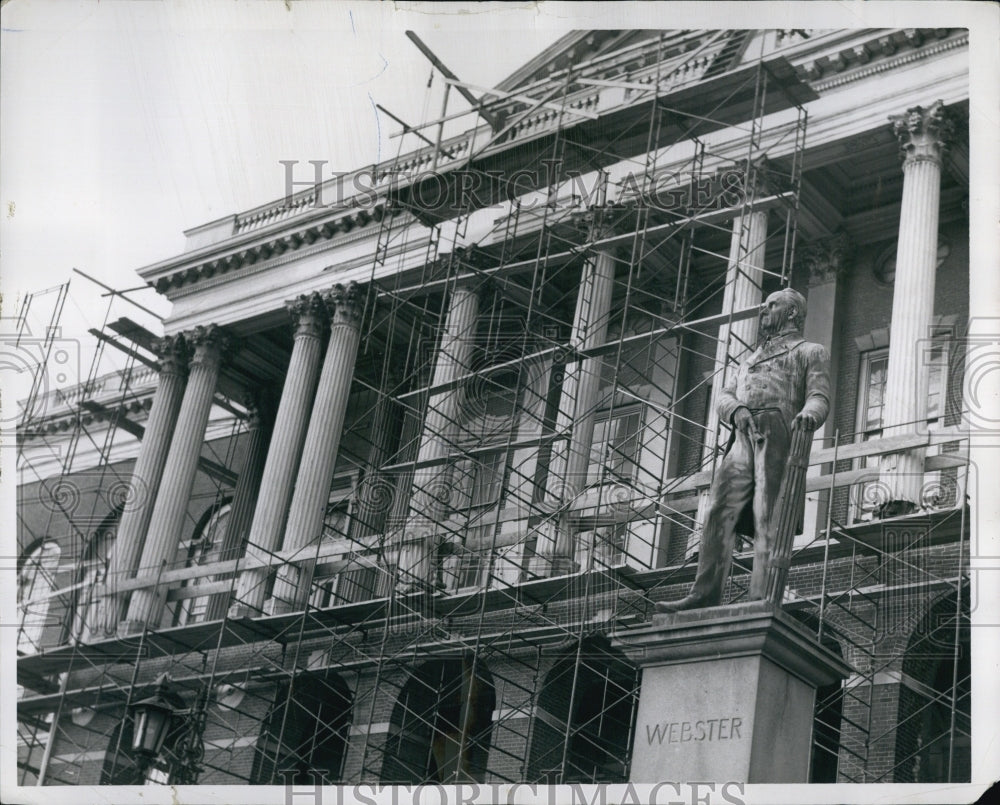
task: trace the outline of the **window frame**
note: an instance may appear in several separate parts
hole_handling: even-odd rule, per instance
[[[613,483],[625,483],[634,482],[638,475],[641,461],[642,443],[641,436],[645,421],[646,407],[642,402],[636,401],[603,409],[596,412],[594,421],[595,433],[592,441],[588,462],[586,484],[588,488]],[[597,427],[606,423],[617,423],[615,436],[610,436],[610,428],[606,429],[598,442]],[[624,453],[620,448],[620,444],[633,441],[631,453]],[[630,463],[632,467],[630,474],[620,473],[620,467],[615,467],[616,462],[626,467]],[[626,427],[626,421],[633,416],[637,418],[634,425]],[[628,430],[623,436],[621,431],[623,427]]]
[[[227,499],[213,506],[204,522],[191,538],[180,546],[180,550],[187,554],[185,566],[189,568],[220,561],[223,544],[225,540],[232,511],[232,499]],[[170,618],[173,627],[187,626],[205,622],[211,605],[213,594],[207,594],[200,596],[192,596],[175,601]],[[215,582],[215,576],[198,576],[183,582],[182,589],[195,588]],[[225,527],[219,530],[218,522],[225,517]]]
[[[34,654],[41,650],[53,594],[57,589],[56,580],[62,551],[56,540],[46,539],[34,548],[27,556],[18,572],[17,601],[19,612],[19,619],[16,649],[19,655]],[[37,610],[31,610],[33,605],[39,605]],[[45,582],[39,587],[39,580]]]
[[[855,401],[855,444],[880,439],[885,429],[883,423],[890,345],[883,343],[860,352],[856,388],[858,392]],[[933,327],[931,341],[942,345],[941,353],[932,365],[937,371],[932,370],[928,377],[928,407],[924,422],[928,431],[939,430],[943,425],[949,391],[948,387],[950,358],[954,345],[954,328],[946,323]],[[865,488],[878,480],[860,482],[851,485],[848,503],[848,525],[872,522],[876,519],[874,506],[865,506]],[[867,403],[873,362],[884,360],[886,377],[882,384],[883,397],[880,405],[878,427],[869,427],[868,411],[871,406]],[[878,455],[853,459],[852,469],[878,469],[880,460]],[[930,481],[940,478],[940,472],[930,471],[925,474],[925,485]],[[937,401],[933,410],[929,404],[933,397]]]

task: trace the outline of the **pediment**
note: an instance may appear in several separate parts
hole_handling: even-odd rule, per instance
[[[704,52],[719,63],[712,72],[721,72],[734,66],[742,55],[746,43],[754,31],[741,31],[632,29],[628,30],[581,30],[568,33],[497,85],[498,90],[510,92],[546,81],[568,67],[585,68],[591,62],[599,60],[592,70],[584,70],[592,77],[603,77],[605,70],[609,77],[653,64],[658,57],[666,61],[686,53]]]

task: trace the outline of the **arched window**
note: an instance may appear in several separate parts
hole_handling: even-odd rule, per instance
[[[960,648],[957,666],[951,657],[937,659],[930,675],[932,699],[921,714],[914,775],[916,783],[969,782],[971,773],[971,728],[969,703],[971,683],[970,644],[964,643]]]
[[[179,560],[184,566],[191,567],[220,561],[231,512],[231,505],[227,502],[215,507],[203,518],[192,539],[180,546],[181,556]],[[192,589],[215,580],[213,576],[199,576],[187,580],[183,586],[183,597],[171,603],[168,608],[172,612],[171,625],[180,626],[203,622],[207,619],[212,595],[192,595]]]
[[[403,688],[393,711],[382,771],[382,782],[395,784],[483,782],[485,777],[496,697],[491,675],[482,662],[468,654],[461,659],[435,660],[420,665]]]
[[[844,700],[844,685],[842,679],[816,689],[815,697],[812,747],[810,761],[809,783],[834,783],[838,782],[839,761]],[[843,660],[843,652],[839,642],[831,633],[832,626],[827,625],[821,640],[821,645]],[[791,615],[815,633],[819,631],[820,621],[813,613],[793,611]]]
[[[578,650],[569,649],[566,656],[555,665],[547,676],[539,698],[539,711],[534,722],[529,767],[530,781],[551,784],[576,783],[618,783],[627,781],[631,730],[638,699],[638,673],[636,668],[602,638],[584,639]]]
[[[900,688],[897,728],[896,761],[892,777],[895,782],[922,783],[969,782],[971,773],[971,681],[969,605],[968,594],[965,590],[958,609],[954,592],[939,597],[916,626],[907,646],[902,669],[903,684]]]
[[[337,782],[341,777],[351,719],[352,693],[346,684],[336,673],[306,674],[279,685],[274,703],[265,718],[256,744],[250,782],[254,784],[320,784]]]
[[[17,647],[19,654],[30,654],[41,650],[44,631],[47,625],[52,595],[56,588],[55,577],[61,553],[59,546],[54,541],[46,541],[28,554],[19,570],[17,597],[19,606],[20,622]]]
[[[84,643],[107,638],[114,635],[119,619],[124,613],[111,611],[103,600],[98,599],[98,590],[107,580],[109,560],[116,536],[121,513],[120,508],[109,514],[91,536],[77,573],[77,587],[74,599],[74,607],[71,631],[72,637],[79,642]]]

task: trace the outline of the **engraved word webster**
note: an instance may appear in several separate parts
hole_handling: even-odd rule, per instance
[[[665,743],[681,743],[693,741],[715,741],[741,739],[742,717],[729,717],[694,721],[664,722],[646,726],[647,740],[649,745],[653,745],[654,739],[658,745]]]

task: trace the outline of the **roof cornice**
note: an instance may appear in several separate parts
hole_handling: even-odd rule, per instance
[[[222,236],[220,240],[138,270],[139,275],[159,292],[172,299],[180,289],[248,267],[357,230],[382,219],[385,211],[384,194],[393,184],[383,179],[394,163],[359,168],[358,174],[370,172],[374,185],[361,196],[342,201],[336,208],[319,204],[325,185],[188,230],[192,233],[218,228]],[[764,55],[788,59],[800,78],[818,93],[968,44],[968,32],[963,29],[856,29],[820,32],[808,37],[780,37],[790,41]],[[612,52],[595,60],[616,76],[624,69],[632,82],[656,68],[648,63],[649,53],[658,50],[656,38],[620,57]],[[568,33],[503,83],[522,79],[561,50],[580,44],[588,31]],[[459,149],[458,165],[472,149],[475,132],[466,132],[444,146]],[[424,148],[405,156],[407,169],[418,172],[422,169]],[[525,86],[524,91],[533,91],[563,80],[558,70],[551,77]],[[645,64],[636,77],[629,74],[631,64]],[[572,104],[576,95],[595,91],[591,86],[566,98]],[[521,141],[516,137],[499,148],[515,147]]]
[[[342,209],[334,212],[322,207],[296,217],[295,221],[280,220],[264,228],[246,232],[140,269],[136,272],[159,292],[169,296],[177,289],[216,276],[220,276],[321,241],[328,241],[381,220],[385,211],[385,204],[377,204],[369,208],[356,208],[346,212]]]

